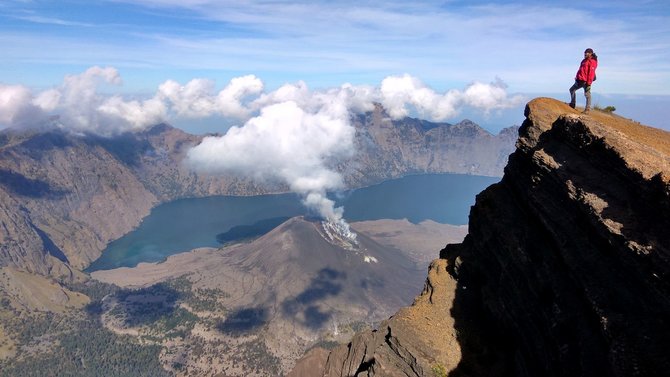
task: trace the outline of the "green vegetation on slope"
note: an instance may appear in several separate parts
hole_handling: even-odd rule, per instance
[[[229,312],[219,299],[229,297],[229,293],[213,288],[195,288],[187,277],[181,277],[140,289],[126,289],[92,280],[85,283],[69,283],[66,288],[86,295],[92,300],[85,308],[61,313],[19,310],[10,305],[0,291],[0,352],[0,376],[168,376],[176,373],[201,373],[200,367],[184,363],[182,358],[212,362],[220,359],[219,352],[226,352],[225,362],[247,368],[258,375],[281,375],[279,359],[268,350],[262,338],[251,337],[231,346],[221,339],[206,339],[191,332],[198,323],[207,331],[218,333],[217,326]]]
[[[143,376],[164,376],[169,374],[162,369],[158,357],[161,347],[157,345],[141,345],[131,337],[116,335],[103,327],[93,312],[73,312],[66,314],[58,314],[39,312],[27,314],[4,308],[0,314],[6,332],[14,341],[18,351],[15,357],[0,361],[0,376]]]

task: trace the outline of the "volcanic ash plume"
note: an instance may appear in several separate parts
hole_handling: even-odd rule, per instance
[[[344,219],[340,218],[341,219],[328,219],[322,222],[323,230],[328,241],[343,248],[350,250],[356,250],[358,246],[357,237],[355,233],[350,230],[350,226]]]
[[[341,158],[351,156],[353,149],[354,128],[349,124],[349,116],[346,106],[336,101],[327,101],[300,106],[293,92],[292,99],[272,104],[262,108],[259,116],[250,119],[241,127],[233,127],[222,137],[206,137],[201,144],[192,149],[188,156],[189,162],[197,169],[251,175],[258,180],[279,179],[288,184],[292,191],[301,195],[304,204],[322,216],[332,229],[353,240],[355,237],[342,217],[343,209],[335,207],[334,202],[327,198],[326,192],[343,188],[342,177],[328,165]]]

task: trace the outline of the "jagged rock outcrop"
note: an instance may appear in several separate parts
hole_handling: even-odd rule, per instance
[[[329,353],[323,370],[300,375],[303,364],[299,362],[294,375],[327,376],[425,376],[440,375],[459,376],[664,376],[670,368],[670,231],[670,134],[603,112],[580,113],[557,101],[541,97],[527,104],[525,121],[519,131],[517,150],[511,155],[502,180],[479,194],[470,214],[469,234],[461,244],[449,245],[439,254],[444,260],[431,266],[425,292],[412,308],[404,309],[374,332],[357,335],[352,342]],[[409,320],[404,313],[422,305],[422,316]],[[436,276],[448,288],[445,294],[434,290]],[[422,346],[437,337],[443,338],[443,347]],[[427,326],[426,318],[441,318]],[[445,341],[457,338],[457,344]]]
[[[509,154],[513,152],[518,127],[511,127],[504,129],[497,135],[493,135],[468,119],[453,125],[446,123],[434,123],[419,119],[407,118],[393,121],[381,106],[377,105],[372,112],[356,116],[352,119],[356,132],[356,153],[352,160],[342,164],[340,168],[348,185],[352,187],[358,187],[409,174],[424,173],[441,173],[445,172],[491,176],[501,176]]]
[[[122,235],[137,224],[157,202],[156,197],[146,190],[129,165],[114,157],[107,148],[84,139],[57,132],[48,132],[31,135],[16,135],[12,141],[0,149],[0,211],[2,224],[0,254],[1,265],[8,265],[45,275],[66,270],[66,265],[81,269],[97,257],[107,242]]]
[[[183,197],[201,197],[215,195],[253,195],[288,191],[287,185],[270,182],[258,183],[247,177],[234,176],[212,176],[195,171],[184,163],[186,153],[203,139],[163,124],[142,132],[126,134],[111,138],[71,134],[61,130],[19,131],[7,130],[0,132],[0,266],[9,266],[39,274],[71,279],[98,257],[108,243],[135,228],[156,204]],[[373,112],[356,118],[353,123],[357,130],[356,142],[360,153],[339,167],[349,187],[358,187],[411,173],[428,172],[447,172],[492,175],[500,174],[504,165],[498,157],[514,146],[508,130],[495,137],[469,121],[456,125],[430,123],[408,118],[403,121],[391,121],[380,107]],[[483,151],[478,155],[470,158],[463,150]],[[378,162],[389,161],[390,165]]]
[[[460,360],[460,349],[454,328],[454,320],[450,314],[456,290],[456,280],[447,272],[445,260],[435,260],[430,266],[427,280],[423,291],[415,300],[412,306],[403,308],[390,319],[382,322],[377,330],[356,334],[349,344],[336,348],[328,354],[319,348],[312,349],[294,368],[288,377],[311,376],[341,376],[372,375],[392,377],[411,376],[432,376],[450,366],[455,366]],[[320,370],[315,369],[318,364],[322,366]]]

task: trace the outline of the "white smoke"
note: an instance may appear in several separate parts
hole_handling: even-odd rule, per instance
[[[334,202],[327,197],[327,191],[342,189],[343,185],[342,178],[333,168],[332,163],[353,154],[355,129],[349,123],[349,116],[345,104],[335,98],[328,102],[314,101],[308,104],[297,102],[314,97],[306,96],[286,95],[292,90],[287,86],[278,91],[274,96],[263,98],[264,104],[259,115],[249,120],[241,127],[232,127],[224,136],[204,138],[201,144],[192,149],[188,155],[188,161],[199,169],[215,172],[230,172],[253,177],[260,180],[278,179],[287,184],[292,191],[300,194],[306,206],[313,209],[326,219],[337,222],[342,221],[342,208],[335,208]]]

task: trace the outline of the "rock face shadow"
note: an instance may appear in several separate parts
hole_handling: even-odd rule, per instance
[[[28,178],[23,175],[10,170],[0,169],[0,184],[10,192],[17,195],[32,198],[38,198],[57,199],[67,195],[69,191],[55,188],[47,182],[42,180]]]
[[[239,336],[250,333],[263,327],[270,320],[269,310],[264,307],[257,307],[255,308],[245,308],[239,309],[229,314],[224,321],[217,325],[218,330],[227,335],[234,336]]]
[[[295,297],[284,301],[281,306],[282,313],[287,316],[294,317],[299,323],[308,328],[315,330],[323,327],[330,319],[332,315],[332,311],[323,311],[317,303],[331,296],[336,296],[341,293],[342,287],[340,281],[346,279],[346,273],[328,268],[323,268],[317,274],[305,290]]]
[[[290,217],[274,217],[276,218],[264,219],[250,225],[242,225],[233,227],[226,232],[220,233],[215,236],[218,243],[225,245],[230,243],[253,239],[261,236],[288,220]]]
[[[39,236],[42,241],[44,248],[49,254],[66,263],[70,263],[68,259],[64,252],[58,247],[44,231],[40,229],[33,225],[34,230]]]
[[[115,294],[121,304],[116,309],[123,317],[124,325],[131,327],[150,325],[163,318],[169,318],[174,315],[178,307],[177,302],[183,294],[164,283],[159,283],[150,287],[137,290],[124,290]]]
[[[511,156],[502,181],[479,194],[470,214],[469,234],[462,244],[448,245],[439,255],[449,260],[459,285],[452,312],[462,352],[461,362],[448,376],[665,376],[669,366],[668,285],[661,276],[667,276],[668,210],[670,206],[667,185],[658,174],[648,178],[629,166],[643,151],[612,147],[618,135],[598,124],[574,117],[562,117],[550,123],[540,136],[528,118],[521,129],[521,148]]]
[[[107,138],[98,136],[90,135],[86,141],[90,146],[94,146],[98,145],[111,154],[120,161],[129,166],[136,167],[140,165],[142,156],[146,153],[154,150],[148,141],[139,139],[137,136],[130,133],[126,133],[113,138]]]

